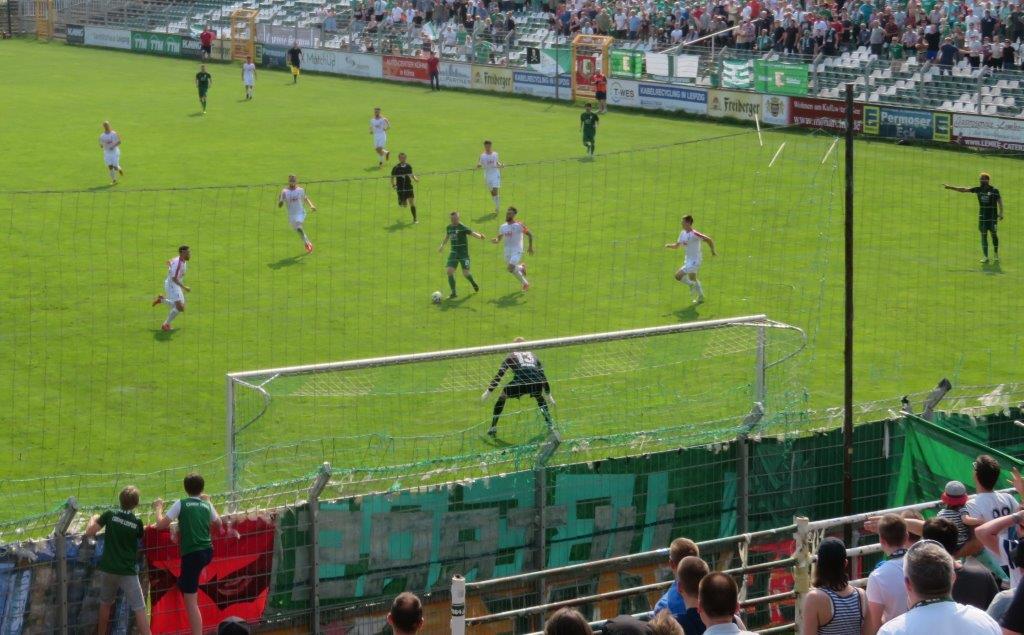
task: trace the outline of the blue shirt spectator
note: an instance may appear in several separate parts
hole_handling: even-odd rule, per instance
[[[678,622],[682,620],[681,619],[687,611],[687,607],[684,600],[678,591],[677,586],[678,582],[674,582],[660,599],[659,599],[654,608],[654,615],[666,608]]]

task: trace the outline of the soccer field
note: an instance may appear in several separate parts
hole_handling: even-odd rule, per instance
[[[595,160],[583,160],[578,106],[305,74],[295,86],[287,73],[259,71],[255,101],[244,101],[239,66],[213,65],[208,115],[201,115],[193,84],[197,63],[21,40],[1,42],[0,66],[6,69],[0,140],[6,152],[0,177],[0,227],[6,255],[0,278],[7,299],[0,307],[0,420],[4,444],[0,470],[4,516],[48,508],[84,479],[35,480],[71,474],[143,473],[204,464],[214,492],[223,488],[225,372],[451,348],[761,313],[805,330],[810,343],[796,358],[774,370],[768,396],[787,394],[775,407],[838,406],[842,392],[842,145],[823,161],[834,137],[806,131],[765,130],[763,148],[750,128],[650,114],[613,112],[601,118]],[[863,141],[857,144],[857,402],[928,389],[943,375],[959,386],[1021,381],[1021,225],[1017,215],[1023,172],[1019,160]],[[577,389],[590,401],[562,427],[569,438],[718,419],[748,401],[753,357],[721,355],[727,364],[700,366],[722,344],[712,338],[683,353],[672,373],[654,372],[647,381],[681,405],[650,420],[621,411],[612,385]],[[440,416],[408,390],[401,405],[364,418],[329,394],[262,422],[261,443],[377,433],[398,437],[444,434],[490,423],[490,405],[478,402],[490,369],[458,415]],[[482,288],[476,295],[459,276],[459,301],[430,304],[430,292],[447,289],[440,246],[450,209],[460,209],[465,223],[491,238],[499,225],[481,174],[472,170],[486,137],[505,161],[501,206],[515,205],[537,239],[537,254],[527,259],[532,287],[526,294],[504,269],[500,247],[471,240],[473,271]],[[420,223],[413,226],[377,167],[367,123],[377,104],[391,120],[390,150],[405,152],[422,179],[416,188]],[[942,190],[942,182],[973,186],[981,169],[990,172],[1006,203],[1007,220],[999,226],[1004,258],[999,265],[980,265],[975,197]],[[671,278],[683,256],[662,246],[675,240],[683,213],[695,214],[697,228],[716,239],[717,258],[706,250],[701,274],[708,301],[693,307],[686,288]],[[149,307],[179,243],[191,245],[188,306],[170,334],[159,331],[166,310]],[[318,209],[306,222],[316,252],[307,256],[275,200],[289,173],[297,173]],[[110,188],[97,139],[105,119],[122,135],[123,183]],[[525,400],[509,406],[509,440],[536,433],[516,428],[539,419]],[[546,361],[555,389],[574,375]],[[105,494],[124,482],[96,476]],[[557,406],[574,412],[569,390]],[[297,463],[296,476],[316,467]]]

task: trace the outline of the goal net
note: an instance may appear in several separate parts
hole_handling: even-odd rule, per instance
[[[327,461],[361,488],[374,491],[530,467],[554,430],[575,461],[590,451],[617,446],[646,450],[729,439],[754,402],[780,408],[799,397],[779,365],[802,349],[806,339],[801,329],[757,315],[515,343],[511,341],[482,347],[233,373],[227,375],[229,484],[234,488],[280,479]],[[536,400],[527,395],[506,400],[495,437],[488,434],[502,387],[514,379],[508,371],[491,395],[483,395],[509,353],[529,351],[542,363],[554,401],[547,401],[552,428]]]

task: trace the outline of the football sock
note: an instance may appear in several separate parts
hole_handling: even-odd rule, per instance
[[[411,209],[412,217],[415,222],[417,219],[417,214],[416,207],[412,204]]]
[[[499,210],[500,206],[500,196],[496,195],[492,196],[493,201],[495,206],[495,210]]]
[[[472,275],[467,275],[465,276],[470,283],[473,287],[475,291],[479,291],[479,287],[478,285],[473,278]]]
[[[998,255],[999,249],[999,242],[998,235],[994,232],[992,232],[992,243],[994,250],[995,254]]]
[[[492,426],[496,426],[499,418],[504,408],[506,399],[503,393],[499,397],[495,403],[493,409]]]
[[[521,282],[525,284],[526,280],[522,272],[521,266],[516,266],[512,272],[514,276],[518,278]]]
[[[164,322],[168,324],[173,321],[176,316],[180,313],[176,307],[172,307],[169,312],[167,319]]]
[[[449,274],[448,277],[448,281],[451,291],[452,294],[456,293],[456,286],[454,274]]]
[[[982,248],[984,257],[987,258],[988,256],[988,244],[987,235],[985,232],[981,232],[981,238]]]
[[[698,296],[703,296],[703,293],[702,286],[699,280],[698,279],[693,286],[697,292]]]
[[[110,167],[109,172],[111,180],[116,180],[116,169]]]
[[[538,394],[535,398],[543,416],[549,427],[553,425],[548,406],[546,401],[542,395]]]

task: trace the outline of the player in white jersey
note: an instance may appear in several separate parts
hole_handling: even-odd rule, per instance
[[[484,169],[485,181],[490,191],[494,205],[494,215],[497,216],[499,212],[500,202],[499,189],[501,184],[500,179],[500,169],[505,166],[500,162],[498,154],[492,150],[492,142],[488,140],[484,140],[484,152],[481,154],[476,167]]]
[[[382,116],[380,107],[374,107],[374,117],[370,121],[370,133],[373,137],[374,147],[379,159],[378,168],[382,168],[386,160],[389,160],[390,152],[386,149],[387,137],[387,132],[390,128],[390,122],[387,118]]]
[[[172,330],[171,323],[177,315],[185,310],[185,292],[191,292],[190,288],[183,283],[183,279],[187,270],[187,263],[190,259],[190,247],[183,245],[178,248],[178,256],[167,262],[168,270],[164,285],[165,293],[159,295],[153,300],[152,305],[166,304],[170,306],[168,316],[160,328],[164,331]]]
[[[252,61],[251,56],[247,56],[245,62],[242,66],[242,77],[245,90],[245,100],[252,100],[254,95],[254,87],[256,76],[256,66]]]
[[[977,527],[984,523],[1015,513],[1020,508],[1017,501],[1012,494],[993,491],[999,484],[1002,469],[998,460],[989,455],[980,455],[974,462],[974,479],[977,492],[968,502],[965,508],[964,524],[970,527]],[[1015,537],[1010,535],[1010,525],[1003,527],[994,535],[991,543],[986,545],[986,549],[997,562],[1012,578],[1015,583],[1019,577],[1009,565],[1008,546]]]
[[[304,189],[298,185],[296,175],[288,175],[288,186],[281,191],[278,202],[278,208],[287,205],[290,224],[302,237],[307,253],[312,253],[313,245],[306,235],[303,225],[306,214],[304,204],[308,204],[311,211],[316,211],[316,206],[305,193]]]
[[[682,218],[682,230],[677,241],[664,246],[670,249],[677,249],[683,246],[685,256],[683,265],[675,274],[676,279],[690,287],[691,296],[696,292],[695,304],[705,301],[701,283],[697,277],[702,261],[701,242],[707,242],[710,248],[712,256],[716,255],[714,242],[710,237],[693,229],[693,218],[690,214]]]
[[[525,235],[528,239],[527,253],[534,254],[533,243],[533,235],[525,225],[516,219],[517,211],[515,207],[510,206],[506,213],[506,222],[500,226],[498,236],[491,240],[497,245],[505,238],[504,255],[507,266],[507,270],[518,278],[522,284],[522,290],[527,291],[530,285],[526,277],[526,264],[521,262],[523,254],[523,236]]]
[[[117,175],[123,175],[123,170],[120,165],[120,151],[121,139],[118,133],[112,129],[109,121],[104,121],[102,125],[104,131],[99,138],[99,145],[103,150],[104,158],[104,162],[108,169],[112,185],[117,183]]]

